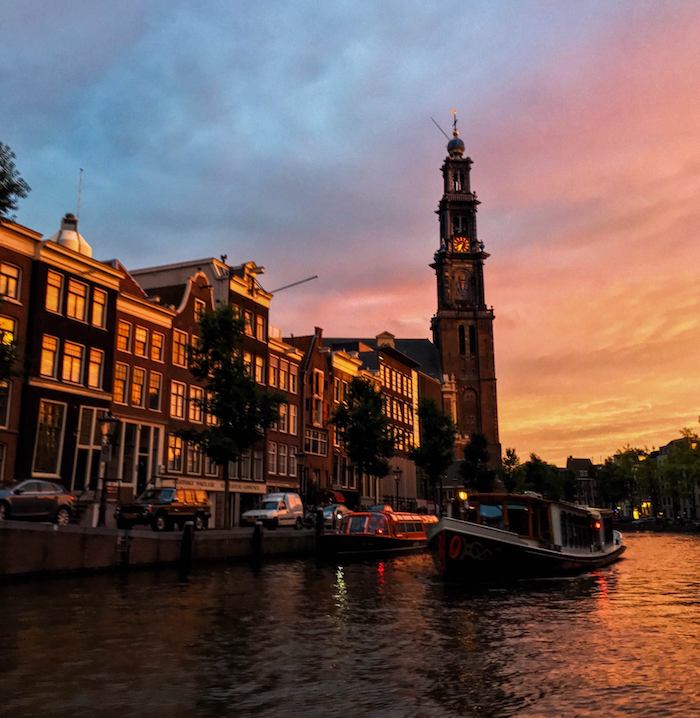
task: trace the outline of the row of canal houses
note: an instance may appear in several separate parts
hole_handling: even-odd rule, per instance
[[[397,339],[387,332],[372,338],[325,339],[320,328],[308,335],[284,338],[268,323],[272,296],[259,282],[263,268],[251,261],[232,266],[222,256],[129,271],[118,260],[98,261],[78,229],[77,217],[67,214],[58,232],[45,241],[38,232],[7,220],[0,221],[0,328],[4,341],[14,340],[20,349],[16,375],[0,387],[0,483],[33,478],[59,482],[79,497],[84,522],[93,521],[98,500],[103,418],[108,411],[116,417],[105,473],[110,504],[137,494],[150,485],[171,485],[208,491],[216,526],[224,523],[223,486],[218,467],[176,435],[178,429],[208,422],[196,401],[205,389],[187,369],[187,346],[197,340],[199,314],[222,302],[235,305],[246,323],[244,357],[256,382],[284,395],[278,420],[262,440],[230,468],[232,524],[264,494],[275,489],[300,491],[305,498],[341,493],[350,506],[366,505],[389,497],[420,504],[425,496],[423,483],[407,452],[421,441],[417,409],[422,395],[441,402],[439,360],[434,345],[426,339]],[[381,390],[397,448],[390,475],[381,479],[356,476],[330,421],[354,376],[365,376]]]

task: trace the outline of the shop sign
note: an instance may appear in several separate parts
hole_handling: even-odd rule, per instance
[[[185,489],[193,489],[204,490],[214,492],[224,492],[225,489],[223,480],[213,479],[204,479],[182,478],[177,481],[178,487]],[[258,482],[229,481],[229,489],[231,493],[263,494],[267,493],[267,484]]]

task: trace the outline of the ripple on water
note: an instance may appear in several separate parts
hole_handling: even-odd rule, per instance
[[[285,715],[364,716],[687,716],[700,715],[700,536],[631,535],[625,560],[608,569],[571,580],[532,582],[511,588],[471,591],[437,581],[428,556],[333,567],[302,561],[268,564],[254,572],[244,565],[198,571],[184,584],[170,571],[13,584],[0,587],[0,604],[5,628],[0,655],[3,708],[11,716],[47,716],[99,710],[100,718],[167,714],[171,716]]]

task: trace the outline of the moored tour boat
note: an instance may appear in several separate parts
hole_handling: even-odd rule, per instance
[[[475,494],[470,496],[462,518],[444,518],[429,531],[429,547],[439,571],[445,578],[471,580],[481,578],[500,580],[528,577],[542,577],[577,574],[610,564],[619,559],[625,550],[620,533],[612,529],[612,511],[575,505],[567,502],[547,500],[536,494]]]
[[[426,528],[432,524],[436,524],[438,520],[436,516],[403,512],[395,512],[387,505],[378,510],[352,512],[344,517],[337,532],[322,533],[318,538],[318,550],[321,555],[341,557],[373,557],[413,552],[427,549],[427,537]]]

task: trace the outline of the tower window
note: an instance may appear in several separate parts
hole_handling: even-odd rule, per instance
[[[459,325],[458,329],[459,335],[459,352],[463,357],[466,353],[465,329],[463,325]]]
[[[477,335],[476,328],[473,324],[469,328],[469,335],[470,351],[472,355],[477,355]]]
[[[453,188],[455,192],[461,192],[464,186],[464,173],[461,171],[456,171],[453,176]]]

